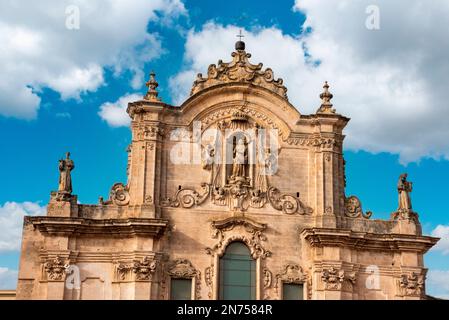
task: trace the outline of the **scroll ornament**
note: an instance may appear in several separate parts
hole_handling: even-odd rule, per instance
[[[129,204],[130,198],[128,187],[126,186],[122,183],[115,183],[111,189],[110,193],[109,198],[107,201],[103,201],[103,199],[101,196],[99,202],[103,205],[109,205],[113,204],[119,206],[125,206]]]
[[[362,217],[363,218],[368,219],[372,216],[372,212],[371,211],[367,211],[366,213],[363,212],[361,203],[358,197],[354,196],[351,196],[345,199],[345,214],[347,217],[354,218],[358,218]]]

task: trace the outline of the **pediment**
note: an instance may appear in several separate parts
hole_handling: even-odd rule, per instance
[[[191,96],[205,89],[225,83],[230,83],[234,82],[239,83],[250,83],[267,89],[285,99],[288,100],[287,93],[287,89],[283,84],[283,79],[275,79],[272,69],[268,68],[264,70],[262,68],[263,64],[261,63],[256,65],[249,62],[251,55],[243,50],[237,50],[231,54],[233,59],[229,64],[219,60],[217,65],[211,64],[208,69],[206,78],[201,73],[197,75],[197,78],[194,82],[191,91]]]

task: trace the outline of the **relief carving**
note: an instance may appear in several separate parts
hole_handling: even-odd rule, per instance
[[[333,267],[329,268],[331,269],[326,269],[322,271],[322,275],[321,278],[322,280],[325,284],[325,289],[328,290],[341,290],[343,282],[344,282],[345,278],[345,274],[344,270],[338,270]]]
[[[307,275],[299,265],[295,264],[286,264],[280,273],[276,275],[276,281],[275,285],[276,293],[279,294],[279,291],[282,286],[282,283],[299,284],[304,284],[307,280]]]
[[[264,259],[271,256],[271,252],[264,247],[263,242],[268,241],[262,230],[266,230],[266,225],[258,223],[244,217],[233,217],[219,221],[214,221],[211,225],[213,239],[218,239],[217,244],[211,248],[206,248],[206,253],[210,255],[218,254],[218,256],[222,256],[227,246],[234,241],[240,241],[245,243],[250,250],[251,255],[254,260],[259,258]],[[226,234],[231,231],[237,226],[241,226],[246,233],[246,235],[241,233],[229,235]]]
[[[195,287],[195,300],[201,299],[201,272],[198,270],[196,270],[190,261],[186,259],[177,259],[169,264],[167,274],[173,278],[190,278],[194,279]]]
[[[401,294],[405,296],[421,296],[424,292],[424,276],[414,272],[407,274],[402,274],[400,279],[399,282],[399,286]]]
[[[44,269],[46,273],[47,277],[48,280],[55,281],[63,281],[65,280],[66,272],[67,271],[69,267],[69,263],[68,262],[64,262],[59,256],[56,256],[56,257],[52,259],[48,259],[44,264]]]
[[[271,271],[266,268],[263,271],[263,288],[266,289],[270,288],[272,284],[272,275]]]
[[[261,86],[287,99],[287,89],[283,84],[283,79],[276,79],[275,81],[273,71],[269,68],[262,70],[262,64],[253,65],[249,61],[251,54],[247,53],[243,50],[237,50],[231,54],[233,59],[231,63],[225,63],[221,60],[218,61],[218,65],[212,64],[208,67],[207,77],[203,77],[201,73],[197,75],[197,78],[194,82],[191,92],[192,95],[206,88],[224,83],[241,82],[251,83],[255,85]]]
[[[133,280],[131,275],[135,275],[134,279],[137,281],[150,281],[152,280],[157,268],[158,262],[157,260],[154,260],[147,256],[140,261],[136,259],[133,263],[117,262],[115,268],[118,281],[129,281]]]
[[[208,295],[209,299],[212,299],[213,295],[212,293],[213,287],[214,268],[214,267],[213,263],[211,266],[206,268],[205,271],[205,282],[209,289]]]
[[[136,276],[136,280],[143,281],[151,281],[156,270],[157,266],[157,262],[156,260],[152,260],[148,257],[146,257],[141,261],[136,261],[134,264],[132,268]]]
[[[368,219],[372,216],[372,212],[370,211],[369,211],[365,213],[363,212],[361,203],[357,196],[351,196],[345,199],[345,215],[348,217],[353,218],[357,218],[361,217],[367,219]]]
[[[109,197],[110,198],[106,201],[103,200],[103,197],[99,197],[99,201],[101,205],[110,205],[125,206],[129,204],[130,198],[128,187],[126,186],[122,183],[117,183],[112,186]]]

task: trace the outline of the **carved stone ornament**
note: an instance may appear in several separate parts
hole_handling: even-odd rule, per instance
[[[205,202],[210,194],[210,185],[206,183],[202,183],[201,186],[202,190],[203,191],[199,192],[193,189],[187,188],[182,188],[177,191],[174,198],[167,198],[162,200],[161,203],[162,206],[170,207],[174,207],[191,208],[194,206],[198,206]]]
[[[203,77],[202,74],[198,74],[191,91],[191,95],[192,95],[204,89],[214,86],[226,83],[238,82],[249,83],[263,87],[287,99],[287,89],[283,84],[283,79],[276,79],[275,81],[273,71],[269,68],[262,70],[262,63],[254,65],[249,62],[251,55],[243,50],[238,50],[232,53],[233,60],[229,63],[225,63],[220,60],[218,61],[218,65],[211,64],[208,69],[207,77]]]
[[[168,267],[167,273],[171,278],[186,279],[194,279],[195,285],[195,299],[197,300],[201,299],[201,272],[198,270],[196,270],[190,261],[186,259],[177,259],[170,263]]]
[[[129,204],[130,198],[130,197],[127,185],[126,187],[123,183],[115,183],[111,189],[110,193],[109,198],[107,201],[103,201],[103,199],[101,196],[99,202],[103,205],[111,205],[111,204],[119,206],[125,206]]]
[[[44,264],[44,269],[47,275],[47,279],[49,280],[56,281],[63,281],[64,279],[69,266],[68,262],[64,262],[61,258],[57,256],[57,257],[48,260]]]
[[[402,295],[407,296],[421,296],[424,292],[424,276],[414,272],[413,272],[409,274],[402,274],[400,278],[399,283],[400,290]]]
[[[263,271],[263,288],[266,289],[270,288],[272,284],[272,279],[273,277],[271,271],[269,269],[265,268]]]
[[[165,207],[175,207],[190,208],[201,205],[210,199],[214,205],[222,206],[228,204],[231,210],[240,212],[247,211],[249,207],[259,209],[264,207],[268,202],[275,209],[289,215],[297,214],[302,215],[311,214],[314,210],[305,204],[296,196],[287,194],[283,194],[276,188],[270,187],[266,193],[259,190],[253,190],[249,187],[240,183],[233,184],[228,187],[218,187],[212,188],[210,184],[206,183],[202,183],[200,192],[192,188],[182,188],[178,190],[173,198],[166,198],[161,200],[161,205]]]
[[[136,280],[144,281],[148,281],[152,280],[153,274],[155,273],[157,266],[157,260],[152,260],[148,257],[145,257],[142,261],[138,261],[134,263],[133,268],[133,272],[134,272],[136,276]]]
[[[372,212],[369,211],[365,213],[363,212],[361,203],[357,196],[351,196],[345,199],[345,214],[347,217],[356,218],[362,217],[363,218],[368,219],[372,216]]]
[[[322,275],[321,278],[322,280],[325,284],[325,289],[328,290],[341,290],[343,282],[344,282],[345,278],[345,274],[344,270],[338,270],[333,267],[329,268],[331,269],[326,269],[322,271]]]
[[[290,137],[287,139],[287,143],[291,145],[298,145],[308,147],[315,147],[315,148],[331,150],[335,147],[340,147],[341,145],[341,141],[339,141],[333,138],[317,137],[319,138],[301,137]]]
[[[212,265],[206,268],[205,271],[205,282],[209,289],[208,295],[209,299],[212,299],[213,295],[212,292],[213,286],[214,268],[213,263]]]
[[[217,254],[220,258],[223,255],[228,245],[233,242],[240,241],[246,244],[250,250],[250,254],[254,260],[259,258],[264,259],[272,255],[271,251],[270,251],[265,248],[263,244],[267,239],[263,232],[266,228],[266,224],[260,224],[244,217],[234,217],[219,221],[214,221],[211,225],[213,239],[218,239],[218,243],[212,248],[206,248],[206,254],[213,255]],[[238,226],[243,228],[246,234],[240,232],[229,235],[227,233],[231,231]]]
[[[307,274],[303,272],[303,270],[299,265],[295,264],[286,264],[280,273],[276,275],[276,280],[275,285],[276,293],[280,294],[278,289],[282,287],[282,283],[297,284],[302,284],[306,283],[307,279]]]
[[[116,267],[117,274],[118,280],[124,281],[129,273],[132,269],[132,264],[118,263]]]

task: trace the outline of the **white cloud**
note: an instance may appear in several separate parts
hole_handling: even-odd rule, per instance
[[[444,255],[448,255],[449,253],[449,226],[443,225],[438,225],[431,233],[432,236],[440,238],[440,239],[436,245],[431,249],[437,251],[442,251],[443,256]]]
[[[12,290],[16,288],[18,276],[18,272],[17,270],[13,270],[6,268],[0,267],[0,290]]]
[[[389,152],[399,154],[402,163],[418,160],[423,157],[444,158],[449,160],[449,104],[446,97],[449,87],[447,76],[449,72],[449,30],[445,25],[445,18],[449,13],[449,1],[428,2],[423,0],[407,1],[370,0],[352,1],[298,0],[294,8],[306,13],[307,19],[305,24],[311,31],[297,37],[284,34],[277,28],[256,28],[246,32],[247,51],[253,54],[252,63],[262,62],[273,69],[276,77],[282,77],[287,88],[290,100],[302,113],[314,113],[320,103],[319,96],[324,81],[329,80],[334,97],[333,102],[338,112],[352,118],[346,130],[347,138],[345,147],[354,150],[361,149],[372,152]],[[200,31],[191,30],[187,36],[185,58],[188,67],[169,81],[174,99],[179,103],[189,92],[194,78],[189,82],[187,77],[198,72],[206,73],[208,65],[220,59],[228,62],[238,28],[234,26],[223,26],[208,22]],[[367,5],[377,4],[380,9],[380,30],[368,30],[365,25]],[[318,66],[313,63],[320,61]]]
[[[427,294],[440,298],[449,299],[449,270],[429,270],[427,276],[427,282],[426,280],[427,289],[426,287]]]
[[[19,1],[0,1],[0,42],[2,46],[0,54],[0,115],[29,119],[35,118],[40,104],[39,91],[47,86],[61,94],[62,99],[74,98],[79,100],[81,94],[94,91],[104,83],[104,67],[111,67],[117,75],[129,70],[133,76],[131,84],[133,88],[139,88],[143,82],[142,65],[163,53],[159,36],[155,33],[147,32],[148,21],[169,24],[174,18],[187,13],[181,0],[134,0],[131,6],[128,0],[106,0],[102,1],[68,0],[59,1],[45,0],[34,2],[19,0]],[[70,30],[66,28],[66,8],[70,5],[78,6],[80,10],[80,30]]]
[[[7,202],[2,206],[0,206],[0,252],[11,251],[16,251],[20,250],[20,247],[22,235],[23,220],[25,215],[33,216],[46,215],[46,207],[41,207],[38,203],[28,202],[21,203],[11,202]]]
[[[120,97],[117,101],[113,102],[107,102],[101,105],[99,113],[100,117],[108,123],[112,127],[129,126],[131,120],[129,116],[126,112],[129,101],[130,102],[136,101],[142,99],[142,94],[127,94],[127,95]]]

